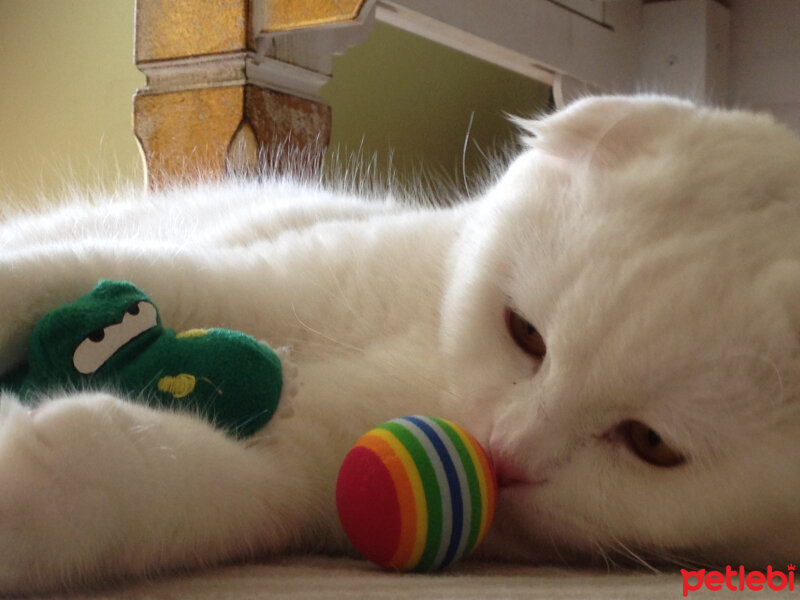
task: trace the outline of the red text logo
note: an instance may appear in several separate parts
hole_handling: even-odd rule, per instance
[[[699,590],[704,586],[710,591],[718,591],[724,588],[733,591],[741,591],[748,590],[757,591],[768,589],[775,591],[794,590],[794,573],[796,566],[792,564],[788,564],[786,572],[767,567],[766,572],[756,571],[746,572],[743,566],[739,566],[738,570],[734,570],[731,566],[727,566],[725,572],[701,569],[696,571],[681,570],[683,581],[683,597],[688,596],[689,592]]]

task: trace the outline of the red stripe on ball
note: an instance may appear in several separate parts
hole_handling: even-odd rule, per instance
[[[391,474],[379,456],[367,448],[356,446],[347,455],[340,470],[336,490],[336,500],[340,519],[346,534],[356,549],[366,558],[380,565],[387,565],[394,555],[399,543],[401,531],[400,507]]]

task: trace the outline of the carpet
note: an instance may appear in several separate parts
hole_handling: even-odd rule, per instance
[[[563,599],[638,600],[683,598],[683,581],[679,571],[657,574],[637,572],[611,572],[466,562],[438,574],[399,574],[385,572],[363,561],[344,558],[309,557],[289,557],[265,563],[234,566],[212,569],[150,581],[132,583],[100,591],[70,596],[51,596],[47,598],[77,600],[246,600],[267,598],[300,600],[311,599],[327,600],[388,599],[412,600],[533,599]],[[742,598],[773,596],[775,592],[729,591],[724,586],[720,592],[704,588],[688,592],[688,598]]]

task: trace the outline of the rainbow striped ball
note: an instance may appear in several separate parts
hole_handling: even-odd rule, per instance
[[[493,519],[497,494],[496,478],[486,451],[467,431],[446,420],[424,416],[407,416],[384,423],[361,437],[346,456],[340,469],[336,491],[338,513],[345,532],[355,548],[366,558],[379,565],[405,571],[427,571],[445,567],[471,552],[483,539]]]

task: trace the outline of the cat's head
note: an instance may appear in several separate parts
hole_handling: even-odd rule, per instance
[[[556,561],[563,557],[660,560],[782,564],[800,554],[800,139],[765,116],[700,108],[685,102],[660,97],[588,98],[543,120],[523,122],[528,147],[481,202],[454,255],[454,273],[445,302],[442,335],[452,385],[462,404],[463,422],[488,443],[502,480],[497,529],[509,553]]]

